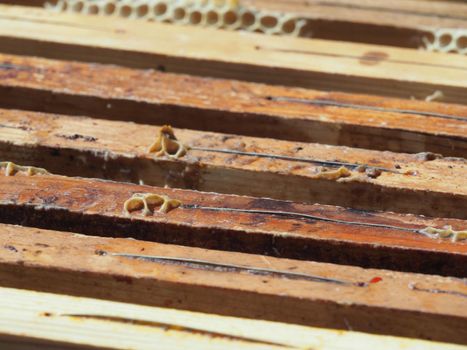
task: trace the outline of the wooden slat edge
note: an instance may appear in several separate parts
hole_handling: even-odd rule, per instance
[[[254,136],[331,144],[412,153],[428,151],[450,156],[464,157],[467,153],[467,107],[458,105],[323,92],[302,89],[286,88],[234,81],[218,80],[96,64],[84,64],[1,54],[0,59],[0,104],[5,107],[67,114],[96,116],[100,118],[117,119],[149,124],[169,124],[180,127]]]
[[[111,237],[131,237],[144,240],[240,252],[265,254],[274,256],[398,270],[458,276],[466,276],[467,247],[465,237],[455,242],[449,237],[439,238],[426,236],[421,230],[429,227],[441,228],[449,224],[456,230],[465,230],[467,222],[453,219],[431,219],[409,215],[399,215],[391,213],[374,213],[321,205],[308,205],[274,200],[144,186],[98,180],[47,175],[26,176],[20,173],[13,176],[0,176],[0,220],[4,222]],[[145,215],[141,209],[125,207],[124,203],[136,193],[153,193],[181,201],[181,206],[174,208],[167,213],[159,212],[160,204]]]
[[[50,349],[50,346],[61,346],[65,349],[95,347],[113,349],[153,349],[156,343],[158,349],[188,348],[193,349],[284,349],[311,348],[317,346],[321,349],[369,349],[376,345],[381,349],[432,349],[453,350],[462,348],[460,346],[407,339],[369,335],[360,333],[328,330],[261,321],[249,320],[135,305],[46,293],[33,292],[8,288],[0,288],[2,308],[5,312],[0,323],[1,343],[11,349],[24,349],[24,345],[35,345],[34,349]],[[18,341],[12,343],[12,338]]]
[[[240,9],[260,11],[265,14],[272,13],[287,13],[291,15],[296,14],[302,21],[306,20],[306,24],[302,31],[303,36],[321,39],[345,41],[414,48],[419,48],[424,46],[423,38],[428,36],[431,30],[439,28],[465,28],[466,19],[463,15],[467,7],[462,4],[452,4],[447,5],[440,1],[420,2],[422,1],[377,2],[367,3],[347,1],[319,1],[295,2],[251,0],[244,0],[240,2]],[[43,7],[46,0],[29,0],[20,2],[22,6],[34,6]],[[4,0],[0,3],[16,5],[15,1]]]
[[[35,165],[61,175],[95,177],[152,185],[188,188],[211,192],[227,193],[292,200],[299,202],[329,204],[368,210],[385,210],[434,216],[466,219],[465,204],[467,200],[467,181],[464,175],[467,164],[464,159],[438,158],[432,154],[413,155],[355,149],[345,147],[298,143],[257,138],[175,129],[175,137],[188,148],[185,155],[174,159],[148,152],[149,148],[156,140],[161,127],[141,125],[129,123],[0,109],[0,159],[6,161],[12,161],[24,165]],[[342,176],[336,175],[340,168],[346,172]],[[359,170],[359,165],[367,166],[366,170]],[[256,183],[252,187],[245,184]],[[286,157],[281,160],[273,157]]]
[[[467,72],[467,56],[442,54],[379,46],[293,38],[280,38],[248,33],[240,36],[236,33],[193,27],[189,29],[165,24],[134,22],[129,27],[127,20],[102,17],[62,14],[51,15],[45,10],[28,7],[0,5],[2,13],[0,20],[0,42],[4,53],[31,54],[54,58],[113,63],[142,68],[154,68],[162,66],[169,71],[276,84],[405,97],[413,96],[418,97],[431,95],[436,89],[444,92],[446,102],[465,103]],[[211,38],[207,43],[205,37]]]
[[[135,303],[196,311],[325,327],[463,343],[467,343],[467,339],[462,331],[466,323],[465,303],[466,287],[460,279],[402,273],[345,266],[271,258],[262,256],[222,252],[122,239],[87,237],[69,233],[6,225],[0,225],[0,273],[2,286],[14,287]],[[243,267],[243,272],[229,266]],[[75,303],[76,313],[83,313]],[[124,256],[141,257],[131,259]],[[442,289],[445,293],[436,293]]]

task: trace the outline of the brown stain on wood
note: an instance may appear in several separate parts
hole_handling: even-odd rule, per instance
[[[464,156],[467,151],[465,122],[452,120],[448,123],[435,114],[467,118],[467,107],[418,101],[387,99],[370,96],[308,90],[204,78],[95,64],[72,63],[36,58],[6,55],[2,54],[0,60],[8,69],[0,70],[0,104],[6,107],[76,115],[85,115],[108,119],[129,120],[149,124],[169,124],[173,126],[255,136],[281,138],[298,141],[317,142],[403,152],[418,152],[429,151],[445,155]],[[333,102],[344,107],[298,103],[293,100],[311,101],[318,100]],[[351,108],[344,105],[351,105],[387,108],[389,112]],[[410,110],[409,114],[397,113],[390,110]],[[431,117],[416,113],[435,113]],[[433,92],[428,90],[424,96]]]
[[[364,65],[369,65],[371,66],[376,65],[390,58],[388,54],[384,52],[374,51],[369,51],[362,55],[359,62]]]
[[[258,214],[245,212],[213,211],[188,207],[192,205],[204,207],[278,209],[287,207],[295,212],[341,220],[385,224],[410,228],[451,225],[455,228],[466,227],[466,221],[447,219],[430,219],[408,215],[400,215],[385,213],[374,213],[369,216],[360,212],[341,208],[318,205],[292,204],[266,199],[262,202],[252,198],[132,185],[87,179],[75,179],[56,176],[38,176],[33,178],[0,176],[0,218],[3,222],[20,223],[46,228],[67,230],[94,235],[125,237],[132,237],[145,240],[225,250],[267,254],[283,257],[331,262],[373,267],[461,276],[465,275],[466,244],[462,242],[438,241],[416,233],[386,228],[366,227],[274,215],[265,215],[262,221],[257,221]],[[156,213],[152,216],[133,215],[129,219],[123,212],[123,204],[133,193],[152,192],[178,199],[185,205],[166,214]]]
[[[464,173],[467,163],[436,157],[432,160],[426,160],[426,154],[414,155],[391,153],[314,144],[296,143],[283,141],[176,129],[177,139],[193,148],[183,157],[173,160],[148,154],[147,150],[160,128],[119,122],[41,114],[32,112],[0,110],[5,127],[0,129],[4,135],[0,147],[0,157],[19,163],[44,167],[53,173],[71,176],[95,177],[137,183],[142,182],[149,185],[179,187],[211,192],[227,193],[337,205],[369,210],[385,210],[414,213],[426,215],[465,218],[464,202],[467,196]],[[300,159],[320,161],[339,161],[357,165],[368,165],[368,173],[358,172],[355,167],[349,167],[352,176],[336,180],[319,179],[319,174],[326,170],[326,164],[300,161]],[[95,141],[90,142],[82,138],[66,139],[60,135],[72,135],[77,130]],[[248,154],[232,154],[213,151],[218,150],[237,151]],[[20,129],[24,122],[35,130],[28,131]],[[371,167],[384,168],[381,174],[371,172]],[[245,183],[255,183],[255,186],[245,186]],[[278,159],[273,156],[286,158]]]

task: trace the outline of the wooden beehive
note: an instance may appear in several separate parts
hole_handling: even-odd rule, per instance
[[[467,343],[467,59],[465,52],[467,5],[459,1],[412,0],[231,1],[225,16],[249,11],[263,18],[286,16],[304,25],[297,37],[221,29],[152,21],[148,14],[165,1],[121,0],[63,0],[48,5],[46,0],[0,2],[0,343],[2,349],[99,348],[130,349],[462,349]],[[92,10],[103,4],[115,3],[111,15]],[[444,45],[438,33],[448,33],[457,47]],[[61,13],[55,9],[66,2],[69,8]]]

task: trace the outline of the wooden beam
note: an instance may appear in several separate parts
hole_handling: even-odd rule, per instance
[[[415,48],[424,47],[423,38],[428,36],[431,30],[442,28],[465,28],[467,24],[467,5],[463,3],[457,3],[442,1],[378,0],[309,0],[305,1],[285,0],[274,1],[262,0],[242,0],[242,6],[281,12],[294,13],[307,20],[307,30],[311,31],[312,38],[357,42]]]
[[[315,0],[280,0],[272,2],[265,0],[241,0],[242,5],[246,7],[254,7],[276,11],[297,13],[306,18],[328,20],[340,20],[349,22],[370,24],[376,27],[386,25],[393,27],[408,27],[421,29],[434,28],[464,28],[467,20],[467,5],[460,3],[449,3],[445,1],[435,0]]]
[[[301,35],[321,39],[345,41],[415,48],[424,47],[424,38],[429,36],[431,30],[442,28],[465,28],[467,21],[467,5],[460,3],[429,0],[430,1],[393,0],[389,2],[384,0],[363,1],[355,0],[340,0],[334,1],[312,0],[303,1],[285,0],[274,1],[260,0],[242,0],[239,5],[244,9],[261,10],[265,13],[282,13],[297,14],[299,18],[306,21],[306,27]],[[47,0],[27,0],[21,2],[21,6],[36,6],[43,7]],[[0,3],[16,5],[18,1],[2,0]]]
[[[395,272],[273,258],[255,255],[222,252],[122,239],[87,237],[70,233],[7,225],[0,225],[0,269],[1,285],[5,286],[142,304],[235,316],[333,328],[438,340],[467,344],[465,329],[467,314],[463,306],[467,288],[460,279]],[[11,303],[11,298],[2,298],[5,303]],[[37,305],[31,299],[26,305]],[[76,310],[80,310],[79,305],[71,305]],[[42,310],[55,314],[54,310]],[[437,293],[440,289],[447,293]]]
[[[409,215],[358,211],[336,207],[302,204],[266,199],[143,186],[89,179],[44,175],[27,176],[21,171],[14,176],[0,176],[0,221],[4,222],[111,237],[131,237],[144,240],[239,252],[264,254],[282,257],[418,272],[464,277],[466,273],[467,246],[465,239],[466,222],[454,219],[431,219]],[[137,193],[154,194],[148,208],[143,211],[141,196]],[[165,196],[180,201],[179,206],[172,201],[162,206],[156,196]],[[465,230],[463,234],[450,234],[443,228],[449,224],[457,231]],[[30,173],[34,175],[38,170],[31,169]],[[427,227],[437,228],[441,231],[434,231]]]
[[[465,103],[467,72],[467,56],[431,53],[381,46],[279,37],[269,37],[259,34],[242,34],[199,28],[189,28],[170,25],[135,21],[128,25],[128,20],[102,17],[61,14],[51,16],[47,11],[31,7],[20,7],[0,5],[0,44],[3,52],[8,53],[41,55],[46,57],[112,63],[141,68],[162,68],[168,71],[276,84],[394,96],[423,98],[437,90],[442,90],[446,102]]]
[[[432,152],[455,157],[464,157],[467,153],[467,106],[395,99],[271,86],[234,81],[220,80],[95,64],[85,64],[11,55],[0,55],[0,105],[4,107],[132,121],[148,124],[169,124],[178,127],[308,142],[314,142],[400,152]]]
[[[463,159],[439,158],[432,154],[409,155],[316,144],[296,143],[266,139],[175,129],[175,135],[181,143],[189,147],[187,153],[176,159],[149,153],[149,148],[156,140],[160,127],[112,121],[0,109],[0,159],[45,168],[54,173],[71,176],[94,177],[152,185],[187,188],[211,192],[228,193],[291,200],[300,202],[330,204],[366,210],[382,210],[466,219],[467,183],[465,176],[466,165]]]
[[[360,333],[322,329],[270,322],[251,320],[128,304],[62,295],[43,293],[7,288],[0,288],[0,304],[4,312],[0,324],[0,344],[11,349],[87,349],[91,348],[110,349],[153,349],[156,343],[158,349],[238,349],[242,350],[319,348],[327,350],[348,349],[372,349],[376,346],[383,350],[395,349],[414,350],[422,349],[459,350],[463,347],[457,345],[383,336],[377,336]]]

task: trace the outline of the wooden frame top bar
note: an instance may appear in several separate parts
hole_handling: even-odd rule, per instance
[[[2,160],[46,168],[53,173],[71,176],[94,177],[152,185],[195,189],[210,192],[227,193],[292,200],[298,202],[330,204],[365,210],[384,210],[433,216],[467,219],[467,180],[464,175],[467,165],[464,159],[440,158],[433,154],[422,154],[412,155],[317,144],[309,144],[178,129],[174,129],[175,137],[189,148],[185,155],[175,159],[148,152],[149,148],[156,140],[160,127],[113,121],[0,109],[0,156]]]
[[[71,231],[94,235],[131,237],[145,240],[241,252],[266,254],[276,256],[382,268],[457,276],[466,276],[467,243],[463,240],[454,242],[449,238],[435,238],[424,235],[421,230],[429,226],[441,228],[450,224],[457,230],[465,230],[466,222],[452,219],[431,219],[409,215],[399,215],[391,213],[371,213],[329,206],[300,204],[273,200],[135,185],[98,180],[46,175],[26,176],[20,172],[13,176],[0,175],[0,221],[8,223],[20,223],[29,226]],[[126,212],[126,201],[138,193],[149,193],[166,196],[181,202],[181,206],[165,214],[158,211],[158,207],[150,210],[147,217],[140,209]]]
[[[273,1],[265,0],[240,0],[240,6],[244,9],[251,9],[265,13],[282,13],[295,14],[301,19],[306,21],[306,28],[301,35],[321,39],[345,41],[415,48],[419,48],[425,46],[423,40],[434,30],[441,28],[465,28],[467,24],[467,5],[460,3],[442,1],[398,0],[373,0],[369,1],[353,0],[305,0],[277,0]],[[21,5],[44,7],[45,0],[22,0]],[[0,3],[16,5],[18,1],[2,0]]]
[[[112,63],[142,68],[163,68],[168,71],[285,85],[405,97],[425,97],[437,90],[443,91],[446,102],[465,103],[467,72],[467,56],[432,53],[380,46],[344,43],[332,41],[269,37],[258,34],[241,34],[193,27],[189,28],[154,23],[134,22],[128,27],[128,20],[111,18],[62,14],[51,16],[49,12],[37,8],[0,5],[0,43],[3,53],[39,54],[46,57]]]
[[[306,0],[280,0],[276,1],[260,0],[242,0],[242,5],[276,11],[297,13],[306,18],[318,20],[330,20],[373,25],[377,28],[382,25],[398,28],[417,28],[421,29],[436,28],[465,28],[467,20],[467,6],[463,3],[458,3],[442,1],[396,0]]]
[[[408,350],[462,350],[461,346],[450,344],[385,336],[377,336],[355,332],[321,329],[267,321],[252,320],[152,307],[141,306],[108,301],[8,288],[0,288],[0,306],[4,312],[0,326],[0,346],[9,349],[93,349],[132,349],[153,350],[156,343],[159,350],[183,349],[206,350],[262,350],[273,349],[282,350],[319,348],[325,350],[345,349],[350,350],[368,350],[376,348],[383,350],[403,349]]]
[[[66,114],[95,116],[101,118],[126,120],[147,124],[168,124],[178,127],[236,134],[332,144],[373,149],[415,153],[428,151],[448,156],[466,157],[467,151],[467,106],[397,99],[290,88],[225,80],[221,80],[95,64],[88,64],[0,54],[0,106]]]
[[[461,279],[422,275],[274,258],[261,256],[159,244],[134,240],[87,237],[70,233],[0,224],[0,275],[3,286],[16,287],[141,304],[300,324],[359,331],[467,343],[462,320],[466,315],[464,298],[467,294],[467,288]]]

